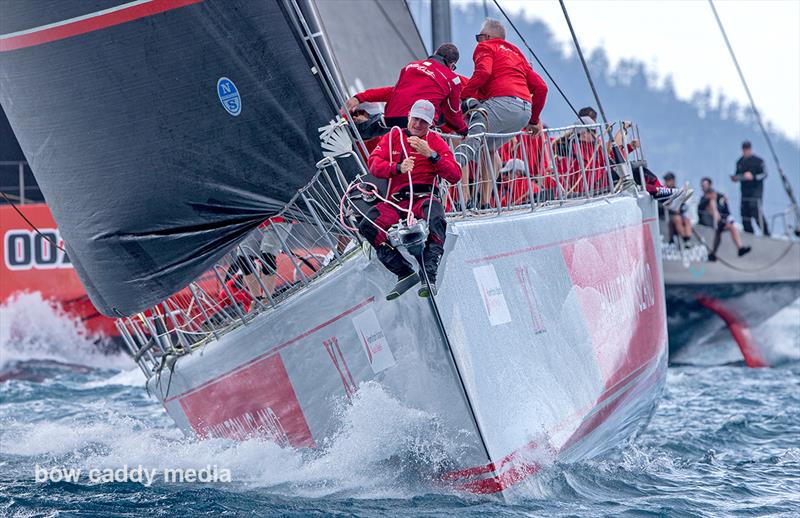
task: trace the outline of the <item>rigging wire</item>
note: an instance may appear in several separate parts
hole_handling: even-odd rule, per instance
[[[578,117],[578,112],[552,76],[518,29],[510,18],[500,5],[498,0],[493,0],[495,5],[520,39],[549,79],[553,84],[575,115]]]
[[[563,0],[559,0],[559,2],[567,23],[577,52],[597,105],[604,125],[609,130],[609,136],[611,136],[611,129],[608,125],[607,119],[597,91],[586,62],[581,48]]]
[[[66,252],[66,250],[57,243],[47,236],[42,233],[20,210],[16,205],[8,196],[5,192],[0,191],[0,195],[4,198],[27,224],[40,236],[61,251]]]
[[[607,118],[602,104],[584,56],[567,10],[563,0],[559,0],[559,2],[566,20],[577,52],[586,76],[599,110],[603,125],[611,142],[611,152],[614,162],[620,164],[625,162],[622,152],[614,140],[612,125],[608,124]],[[623,169],[622,174],[616,173],[621,178],[618,187],[621,188],[627,185],[631,175]]]
[[[781,166],[775,149],[763,123],[760,113],[757,108],[750,90],[720,18],[712,0],[708,0],[710,6],[729,52],[741,81],[747,94],[751,107],[755,115],[761,131],[767,143],[772,156],[782,180],[784,188],[790,201],[791,206],[795,213],[797,226],[795,232],[800,234],[800,209],[794,196],[792,188]]]

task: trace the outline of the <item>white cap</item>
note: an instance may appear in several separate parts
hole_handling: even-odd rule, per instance
[[[409,117],[414,117],[425,121],[429,124],[433,124],[435,116],[435,109],[433,104],[429,100],[420,99],[415,102],[409,113]]]
[[[518,158],[516,158],[507,161],[500,170],[500,173],[510,173],[518,171],[521,172],[525,172],[526,168],[524,161]]]

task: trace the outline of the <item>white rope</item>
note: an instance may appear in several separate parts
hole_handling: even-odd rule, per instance
[[[401,209],[407,212],[406,224],[410,226],[414,223],[413,206],[413,179],[411,174],[413,167],[407,171],[409,186],[409,205],[408,209]],[[389,137],[389,154],[390,162],[391,164],[392,150],[392,131],[397,130],[400,134],[400,142],[404,159],[408,157],[408,153],[404,143],[402,129],[397,126],[393,126],[390,130]]]
[[[344,214],[344,210],[345,200],[349,200],[349,194],[354,188],[366,195],[372,195],[391,206],[400,212],[404,212],[407,214],[406,223],[410,226],[414,224],[415,220],[413,212],[414,202],[412,168],[407,171],[409,186],[409,202],[407,208],[403,208],[386,197],[382,196],[379,192],[377,186],[369,182],[363,182],[357,178],[349,184],[347,190],[340,200],[339,209],[339,220],[341,225],[346,229],[355,232],[359,229],[351,227],[345,223]],[[408,158],[408,153],[404,142],[402,129],[397,126],[393,126],[390,130],[389,145],[388,153],[391,160],[392,154],[392,132],[396,130],[400,133],[400,142],[404,158]],[[373,221],[364,214],[364,218],[370,221],[374,226],[388,235],[387,230],[380,227]],[[364,188],[365,185],[372,189]],[[433,189],[430,196],[433,197]],[[389,185],[391,185],[391,178]]]

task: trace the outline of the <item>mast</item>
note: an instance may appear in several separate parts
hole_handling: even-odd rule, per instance
[[[431,52],[434,52],[441,44],[452,41],[451,34],[451,23],[450,0],[432,0],[431,5],[432,46]]]

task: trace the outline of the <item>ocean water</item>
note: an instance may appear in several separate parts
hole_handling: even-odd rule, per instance
[[[647,430],[627,449],[579,464],[550,466],[525,485],[513,502],[452,494],[427,481],[426,468],[439,462],[437,445],[449,439],[438,435],[434,416],[403,406],[375,385],[364,385],[352,405],[342,409],[343,431],[320,453],[310,457],[263,442],[196,441],[184,437],[143,387],[144,378],[125,355],[97,355],[95,338],[32,294],[0,308],[0,378],[9,378],[0,383],[0,516],[563,516],[800,516],[800,301],[768,323],[770,346],[785,358],[775,369],[745,369],[731,343],[713,353],[720,359],[715,366],[709,352],[696,364],[670,368],[665,394]],[[158,473],[153,483],[88,481],[88,471],[139,467],[150,469],[182,468],[230,470],[231,482],[166,483]],[[36,481],[37,465],[41,469],[63,468],[82,471],[77,481]]]

